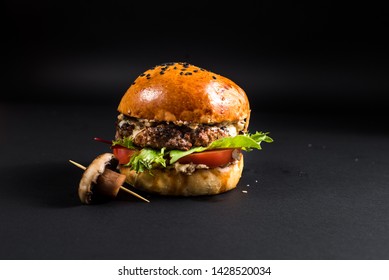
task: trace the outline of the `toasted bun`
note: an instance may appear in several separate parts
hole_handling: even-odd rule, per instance
[[[237,122],[245,119],[247,128],[250,115],[249,101],[243,89],[229,79],[219,75],[187,63],[167,63],[156,66],[146,71],[139,76],[128,89],[122,98],[118,107],[119,112],[132,117],[158,121],[174,122],[179,121],[204,124],[226,122]]]
[[[219,194],[235,188],[239,181],[242,174],[244,164],[243,161],[243,155],[241,155],[240,160],[235,163],[223,168],[201,169],[197,170],[190,175],[176,171],[175,169],[156,169],[152,171],[152,176],[149,172],[137,173],[128,167],[120,166],[120,173],[121,173],[127,176],[126,181],[131,185],[140,190],[155,194],[177,196],[194,196]]]

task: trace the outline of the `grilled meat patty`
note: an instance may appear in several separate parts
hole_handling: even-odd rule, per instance
[[[235,124],[227,123],[209,125],[203,124],[194,124],[166,122],[157,122],[134,118],[120,114],[116,123],[116,140],[131,137],[133,140],[134,144],[140,147],[148,147],[158,149],[160,149],[164,147],[169,150],[173,149],[182,150],[188,150],[193,147],[202,146],[206,147],[212,142],[220,138],[236,136],[244,128],[244,121]]]

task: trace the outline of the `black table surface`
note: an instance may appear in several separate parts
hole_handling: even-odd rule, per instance
[[[389,259],[389,134],[378,125],[369,126],[369,121],[359,123],[351,117],[265,113],[253,107],[250,131],[268,131],[275,141],[271,144],[263,143],[262,150],[245,153],[245,166],[241,180],[235,189],[221,195],[201,197],[164,197],[138,192],[151,201],[147,203],[120,191],[117,198],[106,203],[95,205],[82,205],[78,198],[77,189],[83,171],[70,164],[69,158],[86,166],[100,153],[109,152],[109,147],[93,140],[94,136],[112,140],[116,115],[115,107],[106,104],[70,103],[11,103],[0,104],[1,153],[0,168],[0,259]]]

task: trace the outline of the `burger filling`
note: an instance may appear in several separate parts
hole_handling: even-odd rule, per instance
[[[150,171],[155,168],[173,168],[180,172],[190,175],[197,169],[204,169],[227,166],[236,162],[240,159],[241,151],[250,151],[254,149],[261,150],[261,142],[271,143],[274,140],[268,136],[268,133],[258,132],[251,134],[245,131],[246,124],[244,120],[235,123],[227,122],[215,124],[196,124],[185,122],[162,122],[152,121],[130,117],[120,114],[116,123],[116,130],[115,141],[112,142],[112,148],[116,157],[119,159],[120,164],[124,164],[137,172]]]
[[[206,125],[208,124],[191,124],[184,122],[179,122],[173,123],[149,121],[144,119],[139,119],[130,117],[120,114],[116,125],[116,140],[127,138],[131,138],[135,146],[143,147],[148,147],[156,149],[167,148],[165,149],[172,150],[174,149],[187,151],[193,147],[206,147],[216,140],[227,137],[233,137],[239,134],[242,134],[245,122],[243,121],[235,123],[224,122],[219,124]]]

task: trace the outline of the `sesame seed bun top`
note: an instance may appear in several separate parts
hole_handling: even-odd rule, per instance
[[[191,64],[182,62],[173,62],[158,65],[150,69],[139,75],[125,93],[122,98],[117,109],[121,113],[128,116],[156,121],[177,122],[184,122],[208,124],[226,122],[237,122],[245,119],[247,128],[250,115],[250,108],[248,99],[244,90],[231,80],[227,78]]]

